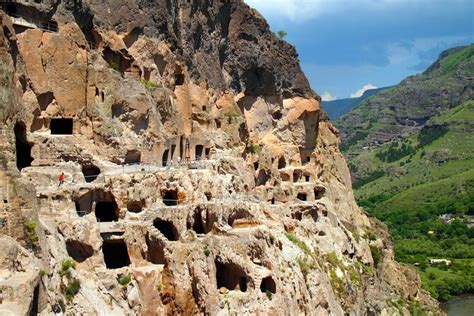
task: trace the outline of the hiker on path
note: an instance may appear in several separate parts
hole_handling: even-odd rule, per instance
[[[58,187],[60,187],[63,183],[64,185],[64,181],[65,177],[64,172],[60,172],[62,173],[60,174],[58,179],[59,181],[59,183]]]

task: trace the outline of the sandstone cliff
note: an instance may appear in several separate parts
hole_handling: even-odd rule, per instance
[[[394,262],[391,239],[381,225],[370,221],[355,204],[348,169],[339,151],[339,135],[320,108],[320,98],[312,92],[300,68],[295,48],[273,36],[263,17],[240,1],[192,1],[186,0],[146,1],[9,1],[1,10],[0,54],[1,181],[3,203],[0,218],[2,234],[0,312],[52,314],[122,315],[197,314],[345,315],[407,314],[418,308],[437,314],[437,306],[420,288],[419,278],[412,271]],[[64,171],[65,183],[59,188],[57,178]]]

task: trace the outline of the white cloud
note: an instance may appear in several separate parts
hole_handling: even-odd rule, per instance
[[[323,102],[324,101],[332,101],[336,99],[337,98],[330,93],[331,92],[326,91],[324,92],[320,95]]]
[[[362,88],[355,92],[356,93],[351,94],[351,98],[354,98],[361,97],[365,91],[378,88],[374,85],[370,83],[365,85]]]
[[[328,14],[343,11],[349,11],[351,12],[370,9],[379,10],[389,10],[395,6],[399,7],[414,6],[420,6],[421,3],[432,1],[433,0],[356,0],[358,1],[350,0],[244,0],[249,5],[257,9],[267,18],[271,17],[282,18],[295,22],[302,22],[319,16],[323,14]]]

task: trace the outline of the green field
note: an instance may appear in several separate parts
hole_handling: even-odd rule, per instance
[[[474,230],[467,225],[474,217],[474,101],[470,100],[430,119],[422,130],[400,141],[375,148],[362,151],[356,160],[352,160],[350,164],[351,169],[366,165],[376,169],[379,173],[369,173],[366,181],[355,182],[356,194],[359,204],[371,215],[383,220],[388,226],[395,239],[396,260],[417,265],[424,286],[435,298],[446,300],[455,295],[474,291]],[[453,260],[454,264],[450,267],[439,266],[431,267],[428,263],[429,258],[445,258]],[[449,216],[449,223],[439,217],[443,215]]]

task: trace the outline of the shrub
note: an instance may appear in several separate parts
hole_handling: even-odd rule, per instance
[[[66,276],[67,278],[67,279],[71,280],[72,276],[71,269],[75,269],[76,265],[76,262],[72,259],[65,259],[63,261],[59,272],[60,276]]]
[[[80,288],[80,281],[76,279],[72,279],[74,280],[70,281],[65,291],[65,295],[68,302],[71,302],[76,294],[79,292]]]
[[[118,283],[123,286],[124,286],[128,285],[131,281],[131,279],[132,279],[130,274],[126,274],[128,275],[122,275],[117,278]]]
[[[381,258],[381,253],[380,249],[376,246],[370,245],[370,249],[374,263],[375,266],[378,266],[379,263]]]
[[[47,276],[48,275],[48,271],[44,269],[40,269],[39,273],[41,277]]]
[[[268,290],[265,292],[268,299],[271,300],[272,300],[272,292],[271,292]]]
[[[36,232],[37,224],[35,221],[30,220],[24,224],[24,229],[28,242],[30,246],[33,250],[35,253],[38,249],[39,245],[39,239]]]
[[[142,82],[147,90],[150,91],[154,91],[152,90],[156,89],[157,85],[156,83],[150,80],[142,80]]]
[[[109,64],[109,68],[114,69],[112,70],[118,71],[119,69],[119,64],[117,62],[111,61],[107,64]]]
[[[275,243],[276,239],[274,235],[270,233],[269,237],[271,245],[272,244],[273,245]]]
[[[286,232],[285,235],[290,241],[301,249],[307,254],[311,254],[311,252],[307,245],[297,237],[294,233]]]
[[[203,252],[206,257],[208,257],[210,254],[210,250],[207,248],[205,248]]]
[[[284,30],[279,30],[276,34],[277,37],[281,40],[282,40],[289,34]]]

